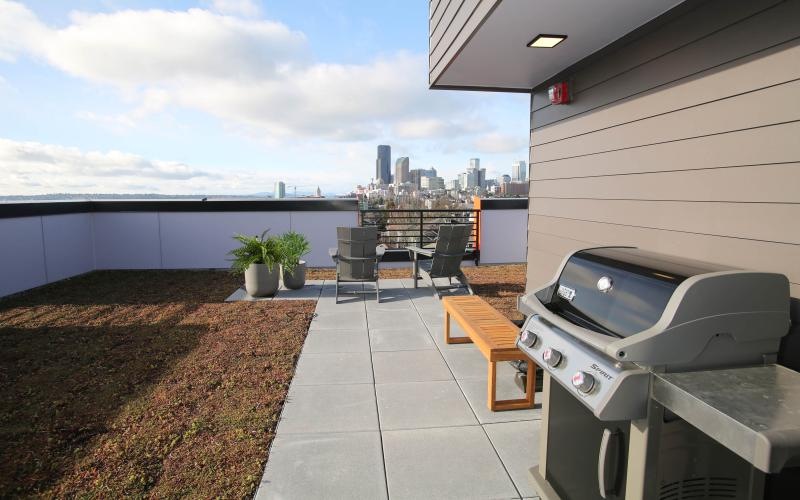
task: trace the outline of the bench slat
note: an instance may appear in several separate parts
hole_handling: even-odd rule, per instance
[[[488,359],[492,359],[493,354],[519,352],[516,346],[516,341],[519,331],[518,327],[481,298],[474,296],[446,297],[442,299],[443,306],[447,312],[453,316],[472,339],[475,344]]]

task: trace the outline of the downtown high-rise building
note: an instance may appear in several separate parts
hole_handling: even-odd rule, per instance
[[[378,145],[377,150],[376,169],[375,182],[378,184],[389,184],[391,181],[391,147],[388,145]]]
[[[473,158],[469,160],[469,166],[465,172],[463,181],[461,183],[462,188],[469,190],[484,187],[485,185],[485,178],[486,170],[480,168],[480,158]]]
[[[443,190],[445,187],[445,183],[443,178],[435,176],[423,176],[421,179],[421,188],[429,190]]]
[[[401,185],[404,183],[411,181],[409,173],[409,157],[401,157],[396,160],[395,165],[395,170],[394,181],[396,185]]]
[[[435,167],[432,166],[428,169],[421,169],[421,176],[426,177],[437,177],[437,171]]]
[[[527,177],[527,162],[522,160],[521,161],[517,161],[512,164],[512,180],[518,182],[526,181]]]
[[[275,184],[274,189],[274,193],[273,197],[276,199],[281,199],[286,198],[285,183],[281,181],[277,181]]]

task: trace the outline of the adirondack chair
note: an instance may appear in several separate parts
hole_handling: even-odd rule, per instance
[[[338,305],[339,289],[339,284],[346,282],[375,282],[376,301],[380,302],[380,292],[378,274],[378,265],[384,254],[386,248],[377,244],[377,229],[373,227],[337,227],[337,233],[338,247],[329,249],[329,255],[336,264],[336,288],[335,301]],[[373,293],[371,291],[361,293]]]
[[[434,249],[412,246],[406,248],[410,252],[413,263],[413,270],[414,288],[416,288],[420,273],[429,282],[437,298],[441,298],[440,291],[459,288],[466,288],[470,295],[474,295],[466,277],[463,273],[460,266],[466,250],[472,228],[470,224],[444,224],[439,227],[438,234]],[[434,278],[448,278],[449,286],[437,287]],[[456,277],[459,281],[459,285],[453,285],[452,278]],[[430,260],[419,260],[420,255],[430,257]]]

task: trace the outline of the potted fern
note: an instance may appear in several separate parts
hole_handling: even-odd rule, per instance
[[[277,265],[281,260],[281,246],[277,237],[265,237],[269,230],[265,230],[260,237],[256,236],[237,235],[233,237],[242,245],[228,253],[233,256],[232,263],[232,271],[237,274],[244,274],[245,280],[245,289],[249,295],[255,297],[272,296],[277,292],[279,285],[279,270]]]
[[[289,289],[300,289],[305,285],[306,275],[306,262],[300,259],[305,255],[309,253],[311,249],[310,244],[305,236],[299,233],[293,231],[289,231],[280,236],[282,278],[285,287]]]

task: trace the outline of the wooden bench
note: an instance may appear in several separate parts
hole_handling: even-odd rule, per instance
[[[474,343],[488,361],[488,408],[494,411],[534,408],[535,365],[516,345],[519,328],[499,312],[478,296],[452,296],[442,298],[444,313],[444,335],[446,344]],[[496,362],[526,360],[527,361],[526,397],[521,399],[505,400],[497,401],[496,396]],[[469,337],[450,337],[450,316],[464,329]]]

